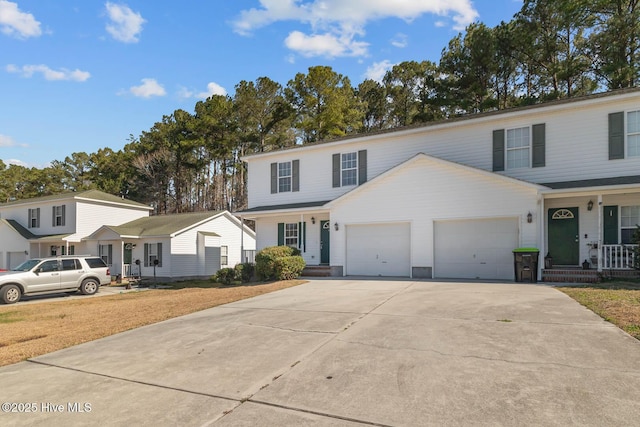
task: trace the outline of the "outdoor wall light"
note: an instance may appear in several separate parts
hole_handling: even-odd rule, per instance
[[[337,232],[339,230],[339,226],[337,222],[334,224],[334,227]]]
[[[533,219],[533,216],[531,212],[530,211],[527,215],[527,223],[532,223]]]
[[[314,218],[312,215],[311,220],[312,224],[315,224],[316,222],[315,216]]]
[[[589,210],[590,212],[593,208],[594,203],[592,202],[594,201],[590,200],[587,205],[588,212]]]

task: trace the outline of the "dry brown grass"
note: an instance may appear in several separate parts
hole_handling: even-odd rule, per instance
[[[156,289],[83,299],[68,300],[63,302],[46,302],[24,305],[0,305],[0,366],[12,364],[26,359],[135,328],[216,306],[305,283],[301,279],[248,286],[210,288]]]
[[[568,295],[606,320],[614,324],[636,338],[640,340],[640,285],[637,283],[625,282],[613,282],[600,284],[587,287],[563,287],[558,289]]]

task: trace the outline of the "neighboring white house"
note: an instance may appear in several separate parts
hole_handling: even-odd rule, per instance
[[[325,142],[247,156],[243,160],[248,163],[248,209],[235,214],[243,219],[256,220],[257,250],[270,245],[283,244],[299,247],[308,265],[328,266],[333,275],[401,276],[419,278],[447,278],[514,279],[512,250],[519,247],[539,247],[541,271],[545,254],[550,254],[554,267],[578,268],[586,260],[594,272],[631,270],[631,236],[640,220],[640,89],[629,89],[474,115],[421,125],[348,137]]]
[[[116,273],[125,276],[155,276],[161,278],[179,278],[211,276],[221,268],[232,267],[241,262],[252,259],[252,255],[255,251],[255,233],[227,211],[190,213],[145,217],[117,226],[103,226],[84,239],[93,253],[99,253]]]
[[[148,206],[96,190],[83,191],[21,200],[0,204],[0,268],[7,269],[14,267],[29,258],[52,256],[70,254],[82,254],[91,252],[83,238],[96,230],[107,221],[112,224],[121,224],[143,217],[147,217],[152,209]]]
[[[10,269],[30,258],[78,254],[92,254],[102,257],[110,267],[112,275],[128,276],[133,275],[154,276],[154,260],[158,261],[155,270],[157,277],[174,278],[209,276],[222,267],[232,267],[244,260],[251,260],[255,249],[255,233],[227,211],[154,216],[149,216],[152,207],[95,190],[84,191],[22,200],[0,204],[0,269]]]

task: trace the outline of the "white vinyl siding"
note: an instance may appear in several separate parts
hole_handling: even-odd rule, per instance
[[[573,101],[511,112],[507,111],[466,120],[458,120],[417,128],[355,138],[245,157],[248,164],[248,186],[249,208],[279,204],[310,202],[332,200],[353,189],[353,187],[332,187],[332,154],[367,150],[367,181],[421,153],[489,171],[493,170],[492,133],[498,129],[515,129],[545,122],[545,167],[508,169],[499,173],[534,183],[544,183],[638,175],[640,168],[640,156],[627,158],[621,162],[608,161],[608,113],[620,111],[636,111],[640,102],[640,91],[624,95],[596,98],[585,101]],[[268,179],[270,164],[296,156],[305,167],[300,169],[300,181],[305,184],[298,193],[284,193],[276,201],[272,196]]]
[[[632,111],[627,113],[627,157],[636,157],[640,156],[640,110],[636,111]]]
[[[506,132],[506,169],[511,169],[526,168],[530,166],[530,127],[520,127],[522,128],[508,129]]]
[[[357,185],[358,181],[358,152],[351,152],[349,153],[343,153],[341,156],[341,186],[350,186]]]
[[[278,193],[287,192],[291,192],[292,188],[292,162],[284,162],[282,163],[278,163]]]

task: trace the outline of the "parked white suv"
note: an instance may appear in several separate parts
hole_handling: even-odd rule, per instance
[[[11,304],[20,300],[23,295],[38,295],[65,292],[78,291],[86,295],[91,295],[96,293],[101,285],[109,284],[111,280],[109,268],[101,258],[93,256],[65,256],[53,258],[31,259],[26,261],[12,270],[0,273],[0,300],[6,304]]]

